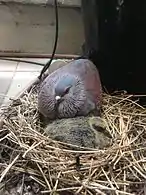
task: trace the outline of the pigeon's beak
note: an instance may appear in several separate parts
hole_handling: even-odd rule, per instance
[[[56,96],[55,99],[57,103],[60,103],[61,99],[61,96]]]
[[[57,101],[61,99],[61,97],[60,96],[56,96],[55,98]]]

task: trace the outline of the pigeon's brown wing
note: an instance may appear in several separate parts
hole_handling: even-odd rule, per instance
[[[87,96],[89,93],[89,95],[93,102],[94,101],[95,101],[100,105],[102,94],[102,88],[101,84],[100,77],[99,73],[96,67],[90,60],[84,59],[79,59],[81,60],[72,61],[68,66],[64,67],[68,71],[75,75],[76,75],[81,79],[84,84],[85,88],[87,92]]]

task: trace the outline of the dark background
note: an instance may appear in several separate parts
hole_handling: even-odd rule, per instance
[[[136,1],[128,0],[119,2],[115,0],[82,0],[82,11],[84,24],[85,34],[85,53],[89,50],[94,48],[98,52],[94,56],[94,60],[100,72],[102,82],[106,89],[110,92],[117,90],[127,90],[128,93],[139,94],[146,94],[146,70],[145,72],[146,57],[146,1],[142,0]]]

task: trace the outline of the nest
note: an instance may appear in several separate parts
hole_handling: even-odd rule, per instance
[[[45,135],[38,118],[37,103],[37,96],[36,89],[32,88],[29,92],[25,92],[23,97],[15,101],[13,101],[9,108],[5,109],[3,115],[3,124],[0,133],[0,175],[1,173],[0,180],[0,194],[21,194],[29,195],[34,194],[67,194],[84,194],[88,195],[101,194],[101,195],[114,194],[119,195],[142,194],[146,194],[146,109],[138,104],[137,101],[132,100],[132,96],[120,95],[111,96],[105,93],[103,97],[102,117],[106,122],[106,127],[111,136],[112,136],[113,142],[110,147],[102,149],[74,150],[70,148],[69,144],[53,140]],[[79,163],[79,168],[77,165]]]

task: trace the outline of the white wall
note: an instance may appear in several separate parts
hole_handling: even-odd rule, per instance
[[[55,31],[55,24],[54,7],[50,6],[28,5],[20,4],[9,3],[5,4],[1,4],[0,7],[0,52],[4,51],[7,52],[15,51],[19,52],[23,52],[48,53],[52,53],[54,43]],[[82,19],[79,8],[75,8],[59,7],[59,37],[58,42],[57,53],[64,54],[79,54],[81,50],[81,46],[84,40],[83,26]]]

